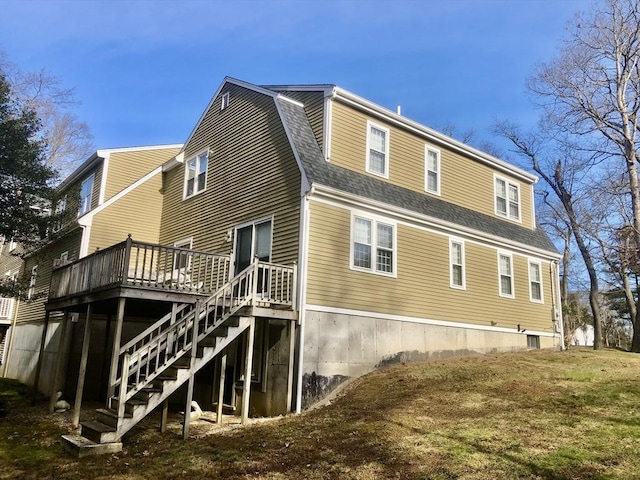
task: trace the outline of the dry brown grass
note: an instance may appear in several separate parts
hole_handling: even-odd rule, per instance
[[[480,356],[394,366],[376,371],[355,382],[330,405],[313,411],[220,434],[207,435],[207,425],[194,425],[189,441],[179,439],[179,426],[164,434],[159,433],[154,422],[133,430],[124,439],[125,451],[119,454],[78,460],[65,455],[57,442],[59,435],[71,429],[67,422],[45,414],[45,403],[31,408],[12,401],[10,416],[0,421],[0,478],[112,479],[321,479],[640,479],[640,355],[609,350],[597,352],[579,349],[566,352],[536,352]]]

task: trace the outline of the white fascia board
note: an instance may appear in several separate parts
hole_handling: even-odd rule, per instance
[[[290,91],[294,92],[301,91],[305,91],[322,92],[325,96],[331,93],[336,85],[330,84],[310,84],[308,85],[262,85],[261,88],[272,90],[283,91]]]
[[[226,76],[217,89],[198,120],[195,126],[184,143],[181,152],[182,153],[191,140],[215,100],[227,83],[230,83],[274,98],[278,95],[277,93],[255,85],[230,77]]]
[[[162,171],[165,172],[169,171],[178,166],[184,164],[184,151],[181,151],[181,152],[171,159],[163,164],[162,167]]]
[[[176,148],[182,148],[183,144],[169,144],[165,145],[141,146],[131,147],[127,147],[108,149],[100,149],[95,152],[55,188],[59,191],[62,190],[71,183],[79,178],[84,176],[86,172],[93,168],[107,155],[114,153],[130,152],[152,150]]]
[[[368,208],[376,211],[383,215],[395,217],[408,223],[427,226],[455,235],[471,239],[477,239],[481,242],[491,244],[499,248],[506,249],[510,248],[525,255],[531,255],[549,260],[558,260],[563,256],[556,252],[549,251],[512,241],[508,239],[476,230],[457,224],[449,222],[413,211],[355,195],[314,183],[311,190],[311,198],[315,197],[321,200],[326,198],[346,207],[353,208]]]
[[[335,87],[335,98],[374,115],[381,118],[390,123],[405,128],[414,132],[430,141],[443,144],[455,151],[462,153],[490,166],[529,183],[537,183],[538,177],[527,172],[499,159],[474,148],[416,122],[363,98],[358,96],[339,87]]]

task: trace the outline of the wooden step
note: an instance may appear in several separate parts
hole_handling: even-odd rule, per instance
[[[119,440],[116,428],[98,421],[90,421],[88,422],[82,422],[81,435],[91,441],[99,444],[116,442]]]
[[[177,368],[170,367],[166,369],[156,377],[156,380],[161,381],[165,381],[170,380],[168,381],[176,380],[177,378]]]
[[[148,398],[147,400],[136,398],[135,397],[128,400],[125,404],[125,416],[132,416],[134,412],[136,406],[143,405],[148,405]],[[117,412],[119,408],[119,400],[116,396],[111,399],[111,409]]]
[[[172,366],[176,368],[182,369],[186,369],[190,368],[191,360],[190,356],[189,356],[185,354],[181,357],[175,361],[173,362]]]
[[[97,409],[97,420],[102,423],[113,427],[117,429],[119,419],[117,410],[111,409]],[[132,414],[125,411],[124,418],[131,418]]]
[[[133,399],[141,400],[145,402],[148,402],[151,396],[157,394],[162,393],[163,389],[162,382],[158,382],[158,386],[153,385],[149,385],[144,387],[134,395]]]
[[[96,443],[80,435],[62,435],[61,440],[61,444],[66,451],[75,457],[80,458],[91,455],[122,452],[122,442]]]

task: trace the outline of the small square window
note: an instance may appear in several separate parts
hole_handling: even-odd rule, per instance
[[[527,335],[527,348],[532,349],[540,349],[540,337],[536,335]]]

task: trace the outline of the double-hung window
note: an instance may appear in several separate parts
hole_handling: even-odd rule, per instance
[[[540,262],[533,261],[529,261],[529,273],[530,295],[530,301],[538,303],[543,303],[542,280],[541,270],[541,266]]]
[[[389,130],[386,128],[371,122],[367,122],[367,142],[366,165],[366,171],[383,177],[388,178],[389,166]]]
[[[519,184],[497,177],[495,179],[495,204],[496,214],[513,220],[520,221],[520,195]]]
[[[464,245],[463,241],[451,239],[450,242],[450,285],[452,288],[465,289],[465,260]]]
[[[425,190],[430,193],[440,195],[440,151],[436,149],[426,146],[425,149]]]
[[[206,180],[208,165],[208,152],[204,151],[187,160],[185,167],[184,199],[190,197],[206,189]]]
[[[513,298],[515,297],[514,290],[513,267],[512,255],[504,253],[499,253],[498,257],[499,267],[499,286],[500,296],[504,297]]]
[[[395,275],[395,226],[389,223],[359,216],[354,216],[352,227],[352,268],[387,275]]]
[[[80,201],[79,205],[78,216],[81,216],[88,212],[91,208],[91,204],[93,188],[94,180],[94,175],[92,174],[82,182],[81,186],[80,195]]]

